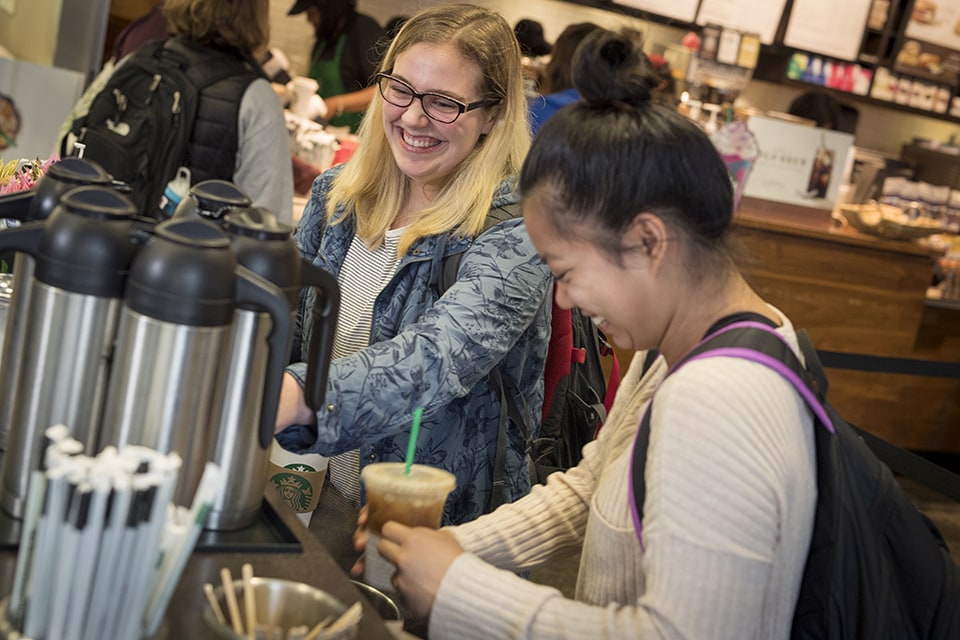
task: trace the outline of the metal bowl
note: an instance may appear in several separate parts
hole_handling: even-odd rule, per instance
[[[273,578],[253,577],[251,583],[255,596],[257,624],[282,629],[285,638],[289,629],[304,625],[310,629],[331,616],[338,617],[348,609],[343,603],[326,592],[305,583]],[[209,605],[205,606],[204,619],[215,637],[233,640],[246,640],[247,636],[241,636],[235,633],[230,625],[230,617],[221,585],[214,589],[214,593],[228,624],[220,624]],[[356,637],[359,625],[357,624],[338,633],[322,633],[316,638],[326,640],[352,640]],[[239,606],[241,619],[246,627],[243,580],[234,580],[233,585]],[[203,598],[203,594],[198,594],[198,598]]]
[[[386,622],[399,621],[402,627],[403,617],[399,607],[394,600],[379,590],[367,584],[353,580],[353,584],[373,607],[381,618]]]

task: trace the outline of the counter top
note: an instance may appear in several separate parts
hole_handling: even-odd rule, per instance
[[[926,361],[956,362],[960,354],[960,313],[953,307],[926,298],[942,250],[921,242],[891,240],[867,235],[833,224],[830,211],[745,198],[734,220],[733,237],[738,246],[737,261],[746,280],[760,296],[784,312],[798,328],[806,329],[817,350]],[[847,420],[900,447],[922,451],[960,452],[960,398],[956,379],[911,375],[901,375],[833,368],[829,372],[831,402]]]
[[[941,255],[942,251],[918,242],[891,240],[861,233],[846,226],[842,226],[833,221],[830,211],[753,198],[744,197],[734,217],[734,224],[741,227],[773,232],[782,232],[797,236],[839,244],[899,254],[933,258]]]
[[[161,628],[152,640],[198,640],[213,637],[204,617],[207,605],[203,592],[204,583],[220,584],[220,570],[226,566],[237,579],[241,576],[241,568],[244,563],[251,562],[256,576],[280,578],[302,582],[322,589],[348,606],[359,601],[364,609],[357,638],[376,640],[393,640],[393,636],[370,603],[366,601],[321,542],[283,503],[271,486],[267,488],[264,498],[300,544],[286,546],[291,551],[284,551],[281,546],[271,550],[244,552],[206,551],[201,547],[192,554],[171,601]],[[0,551],[0,593],[9,594],[16,562],[16,552],[8,549]]]

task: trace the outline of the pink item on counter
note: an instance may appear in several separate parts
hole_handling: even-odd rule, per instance
[[[358,145],[356,141],[347,137],[340,140],[340,145],[334,156],[332,165],[336,165],[345,162],[351,158]]]
[[[684,35],[680,43],[685,47],[694,51],[699,51],[701,44],[701,37],[696,33],[691,31]]]
[[[721,127],[711,136],[711,140],[725,163],[735,186],[734,201],[734,210],[738,208],[745,185],[753,165],[759,154],[759,148],[754,135],[749,130],[745,121],[734,121]]]

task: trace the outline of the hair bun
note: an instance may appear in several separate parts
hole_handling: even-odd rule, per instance
[[[624,103],[639,107],[650,103],[654,88],[658,86],[660,79],[642,48],[643,38],[641,32],[627,28],[617,32],[600,29],[591,34],[579,45],[574,56],[572,76],[574,85],[586,102],[597,104]]]

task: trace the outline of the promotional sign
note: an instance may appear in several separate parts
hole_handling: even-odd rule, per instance
[[[762,116],[752,116],[748,122],[748,128],[755,137],[759,152],[743,191],[746,196],[782,202],[819,209],[832,209],[852,158],[853,135],[797,124]]]

